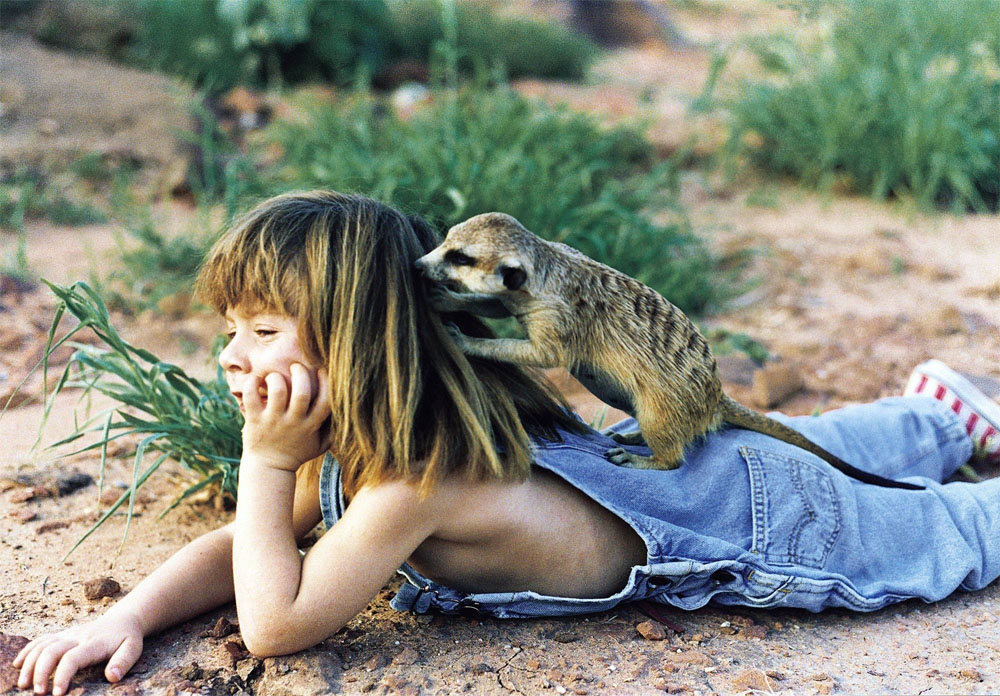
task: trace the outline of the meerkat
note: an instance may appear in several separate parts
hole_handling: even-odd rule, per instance
[[[504,213],[486,213],[452,227],[441,245],[416,261],[416,267],[429,282],[429,301],[438,312],[466,311],[488,317],[515,316],[527,338],[472,338],[451,327],[452,336],[466,355],[544,368],[564,367],[599,399],[634,416],[640,432],[611,435],[620,444],[646,444],[652,452],[650,458],[615,447],[606,454],[616,464],[647,469],[673,469],[680,465],[688,443],[725,424],[760,432],[807,450],[860,481],[888,487],[920,489],[917,485],[893,481],[856,469],[787,426],[742,405],[724,393],[715,359],[705,338],[685,314],[650,287],[563,244],[545,241]]]

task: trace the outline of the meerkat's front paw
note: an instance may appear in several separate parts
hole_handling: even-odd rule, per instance
[[[614,464],[631,468],[651,470],[672,470],[679,467],[680,462],[663,462],[659,461],[653,457],[644,456],[628,452],[622,448],[612,448],[605,451],[605,456]]]
[[[635,431],[622,433],[618,432],[611,432],[607,434],[611,439],[620,444],[636,446],[645,444],[641,431]]]

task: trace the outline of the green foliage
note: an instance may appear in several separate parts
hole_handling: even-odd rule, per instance
[[[133,57],[148,66],[179,75],[210,92],[223,92],[238,84],[259,87],[308,80],[322,80],[345,84],[355,79],[359,70],[372,71],[380,67],[388,48],[386,38],[389,33],[384,0],[354,0],[350,2],[250,0],[134,0],[141,19],[132,49]]]
[[[130,313],[150,309],[157,309],[164,298],[181,294],[189,294],[199,267],[213,240],[211,235],[193,230],[168,238],[157,231],[147,212],[125,228],[129,239],[120,241],[121,253],[121,268],[109,273],[101,289],[115,309]]]
[[[652,286],[687,311],[700,311],[719,298],[720,288],[713,279],[713,261],[703,245],[691,233],[677,201],[676,168],[669,162],[655,162],[652,149],[639,130],[622,127],[603,130],[592,117],[534,104],[505,89],[436,93],[434,103],[403,122],[378,101],[364,95],[310,108],[308,123],[277,123],[269,135],[284,149],[285,157],[250,188],[259,197],[294,188],[325,188],[359,192],[421,214],[444,228],[482,212],[503,211],[516,217],[528,228],[549,239],[564,242]],[[655,223],[653,216],[666,214],[673,220]]]
[[[51,446],[57,450],[87,440],[76,452],[101,451],[100,485],[103,489],[108,444],[121,438],[141,438],[134,453],[132,484],[68,553],[127,502],[130,522],[137,490],[168,458],[176,461],[199,477],[198,481],[181,493],[164,514],[186,497],[214,483],[235,497],[237,485],[236,474],[242,449],[241,431],[243,419],[220,371],[210,383],[189,377],[184,371],[125,341],[112,326],[107,307],[96,292],[81,281],[68,288],[47,283],[60,301],[50,332],[42,369],[47,370],[48,355],[83,329],[91,328],[107,347],[69,342],[77,349],[50,395],[46,394],[43,428],[57,394],[67,388],[82,387],[84,396],[92,390],[112,399],[114,405],[75,424],[72,434]],[[80,323],[58,342],[53,340],[66,311],[78,319]],[[151,462],[146,461],[146,454],[157,453]]]
[[[46,218],[57,224],[72,226],[96,223],[105,221],[105,214],[89,203],[81,201],[70,193],[71,184],[56,184],[48,177],[37,171],[26,168],[20,168],[11,175],[0,179],[0,229],[20,230],[26,220],[33,218]]]
[[[762,62],[776,74],[775,81],[748,85],[733,109],[736,124],[733,143],[752,142],[749,152],[756,163],[772,171],[796,175],[811,184],[847,186],[879,198],[908,194],[925,204],[946,204],[958,209],[996,209],[1000,195],[1000,4],[993,0],[847,0],[833,6],[840,10],[831,35],[808,47],[775,37],[757,46]]]
[[[221,93],[237,85],[265,87],[319,80],[345,86],[378,72],[394,60],[409,59],[428,64],[448,32],[442,17],[444,10],[453,7],[439,0],[400,0],[389,4],[384,0],[132,0],[140,20],[129,52],[133,59],[146,66],[179,75],[210,93]],[[457,27],[453,26],[461,67],[502,65],[512,77],[527,74],[558,78],[580,79],[595,50],[592,44],[553,23],[497,17],[484,7],[461,3],[456,12]]]
[[[596,45],[558,24],[513,17],[496,16],[488,7],[467,2],[455,2],[454,27],[447,26],[447,14],[442,11],[442,0],[395,0],[391,5],[393,49],[398,57],[426,60],[433,55],[441,43],[451,44],[449,33],[453,32],[459,67],[465,74],[473,74],[478,70],[500,67],[510,79],[528,75],[567,80],[580,80],[597,51]]]

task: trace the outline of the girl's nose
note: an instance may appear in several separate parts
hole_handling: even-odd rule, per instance
[[[219,362],[224,371],[229,372],[249,372],[249,364],[245,353],[242,349],[236,337],[234,336],[219,354]]]

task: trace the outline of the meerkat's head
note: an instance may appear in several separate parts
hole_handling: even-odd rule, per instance
[[[474,217],[450,228],[442,244],[416,261],[417,268],[432,282],[439,283],[457,292],[503,295],[526,292],[533,276],[536,248],[545,242],[526,229],[513,217],[500,213],[486,213]]]

